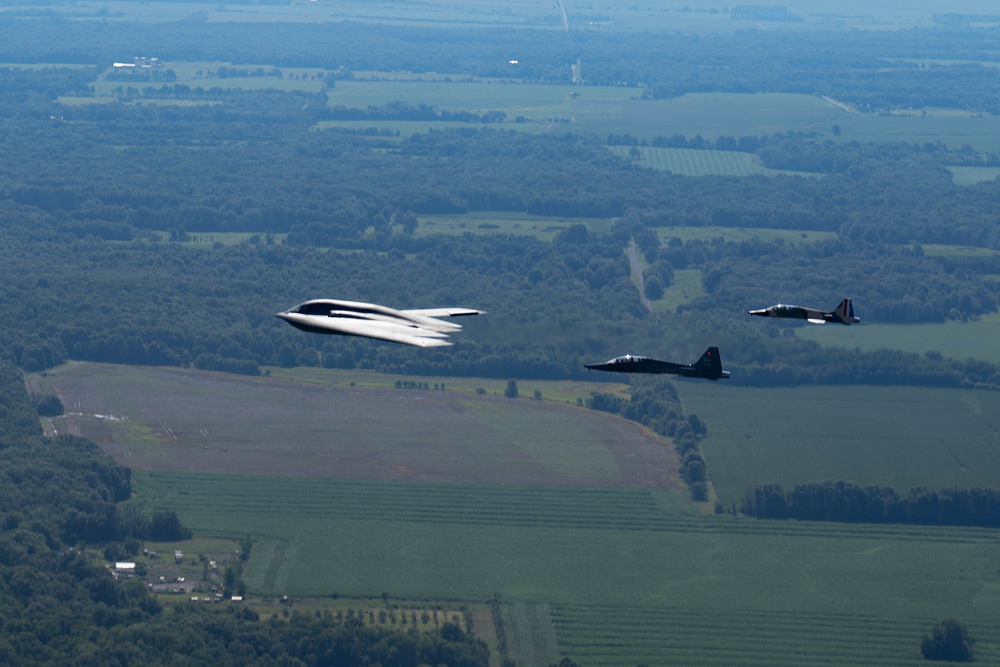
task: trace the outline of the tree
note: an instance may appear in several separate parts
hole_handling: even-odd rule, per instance
[[[663,282],[659,276],[653,275],[646,279],[645,284],[645,293],[647,297],[652,300],[658,300],[662,298],[664,294],[664,287]]]
[[[43,395],[37,395],[33,397],[35,400],[35,406],[39,416],[48,417],[59,416],[64,413],[64,407],[58,396],[53,394],[47,394]]]
[[[507,381],[507,386],[505,390],[504,395],[509,398],[517,398],[519,394],[517,384],[515,380],[512,379]]]
[[[939,622],[933,629],[931,635],[925,635],[921,643],[921,653],[925,659],[930,660],[961,662],[971,661],[973,657],[974,638],[969,637],[965,626],[952,619],[948,619]]]

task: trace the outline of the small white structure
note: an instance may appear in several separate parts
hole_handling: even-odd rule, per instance
[[[134,576],[136,572],[136,564],[133,562],[115,562],[114,567],[114,575],[118,578],[126,578]]]

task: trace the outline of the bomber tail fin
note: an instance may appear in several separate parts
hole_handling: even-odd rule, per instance
[[[711,380],[716,380],[722,378],[730,378],[729,372],[722,369],[721,357],[718,347],[712,346],[707,349],[696,363],[694,367],[700,372],[701,376]]]

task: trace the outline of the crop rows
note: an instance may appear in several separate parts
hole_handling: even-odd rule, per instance
[[[775,175],[784,172],[765,167],[756,161],[753,155],[741,152],[643,146],[639,148],[642,160],[645,165],[661,171],[667,171],[680,175],[691,176],[714,175],[730,176]],[[623,146],[613,146],[612,151],[620,155],[627,155],[631,147]]]
[[[660,508],[651,490],[608,487],[550,487],[534,486],[372,482],[318,478],[288,478],[160,472],[150,472],[146,477],[162,495],[155,504],[178,512],[183,518],[207,527],[232,525],[233,518],[253,516],[256,522],[266,519],[289,524],[304,520],[390,521],[423,524],[455,524],[518,527],[768,536],[855,538],[947,543],[962,543],[991,539],[992,532],[975,529],[947,529],[912,526],[872,526],[697,517],[668,513]]]
[[[921,636],[929,631],[935,621],[927,618],[888,618],[857,614],[795,613],[778,611],[738,610],[711,613],[683,607],[616,607],[577,605],[553,605],[552,614],[560,651],[582,664],[621,665],[651,664],[718,665],[915,665],[920,663],[919,645]],[[980,626],[970,628],[970,633],[988,640],[978,642],[979,659],[992,663],[997,654],[997,646],[989,640],[1000,628]]]

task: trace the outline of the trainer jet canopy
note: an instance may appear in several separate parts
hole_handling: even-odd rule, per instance
[[[849,325],[862,321],[854,313],[853,305],[851,299],[845,298],[835,310],[828,312],[799,306],[779,304],[764,309],[747,311],[750,315],[757,316],[796,319],[802,319],[815,324],[824,324],[828,322],[838,322],[845,325]]]
[[[690,365],[664,361],[644,356],[628,355],[620,356],[603,363],[584,365],[588,369],[612,372],[669,374],[685,377],[700,378],[716,381],[720,379],[729,379],[730,372],[722,369],[721,359],[718,347],[709,347],[697,362]]]
[[[461,325],[444,321],[437,318],[479,315],[485,311],[463,308],[443,308],[408,310],[398,310],[376,304],[328,299],[314,299],[275,315],[298,329],[313,333],[367,337],[422,347],[432,347],[453,345],[446,339],[449,334],[461,331]]]

